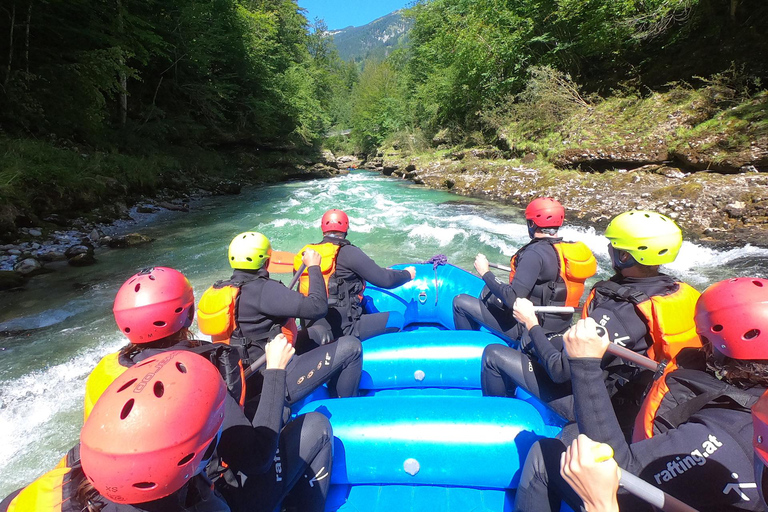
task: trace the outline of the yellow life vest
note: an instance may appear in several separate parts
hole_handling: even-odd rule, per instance
[[[64,504],[70,500],[73,489],[68,492],[63,488],[72,481],[72,468],[66,467],[58,467],[41,476],[22,490],[9,504],[6,512],[62,512]]]
[[[332,295],[337,295],[336,286],[330,281],[334,276],[336,269],[336,260],[341,246],[333,243],[323,243],[319,244],[312,244],[304,246],[296,255],[294,261],[294,270],[297,271],[303,263],[302,259],[305,250],[312,249],[319,253],[321,257],[320,269],[325,283],[329,299],[329,305],[333,300]],[[306,296],[309,294],[309,274],[307,269],[304,269],[299,279],[299,292]]]
[[[236,326],[235,319],[235,312],[236,300],[241,288],[234,286],[228,286],[218,287],[214,284],[205,291],[198,302],[197,313],[198,326],[201,332],[210,336],[213,342],[229,343],[230,338]]]
[[[90,374],[86,382],[84,405],[84,419],[87,419],[94,405],[98,399],[112,382],[128,368],[120,364],[119,359],[119,352],[115,352],[102,358]]]

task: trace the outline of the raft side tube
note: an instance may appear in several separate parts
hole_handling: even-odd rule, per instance
[[[482,397],[379,396],[318,401],[307,404],[299,413],[317,411],[326,415],[332,423],[334,431],[334,457],[332,483],[358,485],[425,485],[471,487],[489,489],[508,489],[517,487],[520,470],[531,445],[542,436],[551,437],[560,431],[559,427],[546,425],[536,410],[526,402],[506,398]]]
[[[363,372],[360,387],[365,390],[373,390],[415,387],[435,387],[480,389],[480,374],[482,353],[487,345],[502,342],[499,338],[487,332],[434,330],[416,330],[379,335],[364,342]]]
[[[511,511],[513,507],[513,496],[511,492],[502,490],[482,489],[443,486],[363,485],[357,486],[331,485],[325,510],[329,512],[425,512],[496,512]]]
[[[440,265],[434,270],[432,264],[398,264],[390,268],[401,269],[411,266],[416,268],[416,278],[397,288],[387,290],[368,284],[365,290],[364,308],[367,313],[386,311],[397,311],[404,316],[406,326],[413,324],[436,324],[448,329],[455,329],[452,306],[454,297],[462,293],[478,297],[484,285],[482,279],[452,264]]]

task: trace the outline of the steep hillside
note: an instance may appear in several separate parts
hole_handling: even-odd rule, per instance
[[[392,50],[401,46],[407,41],[407,35],[413,21],[401,18],[401,11],[396,11],[392,13],[377,19],[366,25],[359,27],[349,27],[332,32],[334,42],[338,49],[340,57],[344,60],[351,60],[358,62],[371,58],[378,58],[382,59],[388,56]]]

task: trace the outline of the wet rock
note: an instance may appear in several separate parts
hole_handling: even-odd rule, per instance
[[[42,231],[38,229],[34,228],[35,229],[29,229],[28,232],[29,235],[34,237],[38,237],[42,236]]]
[[[88,238],[94,243],[98,243],[101,237],[101,235],[98,230],[94,229],[93,229],[89,235]]]
[[[69,225],[68,220],[64,216],[57,214],[52,214],[42,219],[45,221],[60,227],[65,227]]]
[[[158,205],[159,207],[174,211],[189,212],[189,205],[184,203],[178,204],[173,203],[169,202],[159,202]]]
[[[0,290],[7,290],[21,287],[25,284],[25,280],[23,275],[17,272],[13,271],[0,271]]]
[[[394,172],[399,170],[399,166],[384,166],[381,171],[384,175],[389,176],[391,176]]]
[[[67,257],[63,251],[49,250],[50,251],[43,252],[38,255],[38,260],[45,262],[62,261],[67,260]]]
[[[43,272],[43,266],[38,260],[34,258],[29,257],[20,260],[13,266],[13,270],[23,276],[32,276]]]
[[[85,243],[81,243],[70,247],[64,252],[69,265],[78,267],[81,266],[86,266],[94,264],[96,261],[94,253],[94,249],[92,245]]]
[[[158,211],[158,208],[152,205],[141,205],[136,207],[136,212],[142,214],[149,214],[154,213]]]
[[[131,234],[113,237],[107,242],[107,245],[112,248],[124,248],[133,247],[153,242],[155,239],[139,233],[129,233]]]

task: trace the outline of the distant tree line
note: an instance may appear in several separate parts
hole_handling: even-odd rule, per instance
[[[323,29],[313,31],[295,0],[4,0],[0,5],[0,135],[69,142],[138,153],[162,148],[164,144],[239,144],[277,146],[315,143],[335,121],[337,109],[346,103],[335,96],[349,92],[350,68],[339,59]]]
[[[731,68],[752,77],[751,86],[760,86],[768,76],[768,3],[761,0],[421,0],[404,13],[413,19],[409,46],[381,62],[367,63],[353,92],[350,122],[353,141],[359,151],[371,152],[393,134],[404,133],[410,138],[429,138],[444,129],[467,136],[488,130],[487,112],[508,108],[530,89],[530,81],[550,77],[555,85],[564,83],[580,99],[579,90],[606,95],[630,91],[640,94],[662,89],[671,81],[693,81]]]

